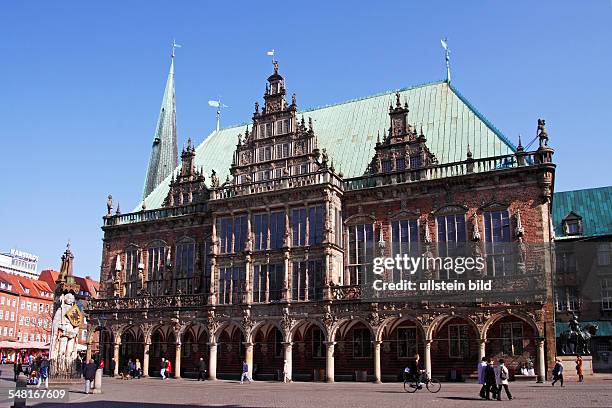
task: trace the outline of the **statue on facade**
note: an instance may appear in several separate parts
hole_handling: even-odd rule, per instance
[[[216,174],[216,170],[215,172],[214,168],[211,172],[211,187],[214,188],[218,188],[219,186],[219,180]]]
[[[113,199],[111,194],[108,195],[107,204],[107,217],[113,216],[112,215],[113,203]]]

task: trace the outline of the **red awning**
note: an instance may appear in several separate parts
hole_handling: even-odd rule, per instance
[[[30,349],[49,350],[49,343],[38,341],[19,342],[11,341],[0,341],[0,349],[13,349],[17,350],[22,349]]]

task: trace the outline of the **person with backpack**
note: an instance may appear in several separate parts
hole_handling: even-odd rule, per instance
[[[491,392],[493,399],[496,399],[497,393],[496,374],[492,359],[489,359],[486,366],[483,371],[484,380],[485,386],[485,399],[490,400]]]
[[[560,358],[556,358],[556,363],[553,369],[552,373],[553,377],[552,386],[554,386],[557,381],[560,381],[562,387],[564,386],[563,369],[564,369]]]
[[[498,366],[495,368],[497,389],[497,400],[501,402],[501,397],[502,387],[503,387],[507,396],[509,400],[513,399],[508,386],[509,373],[508,369],[505,365],[504,359],[500,359],[498,362]]]

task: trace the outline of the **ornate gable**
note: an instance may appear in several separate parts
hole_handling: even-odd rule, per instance
[[[230,170],[233,180],[229,182],[235,185],[242,185],[261,182],[315,172],[323,167],[327,167],[327,156],[324,150],[320,161],[321,153],[318,148],[311,118],[306,125],[303,116],[299,121],[296,114],[297,108],[295,93],[292,97],[291,105],[287,103],[285,99],[286,92],[283,78],[278,71],[278,63],[274,61],[274,73],[268,78],[264,98],[264,106],[262,111],[256,101],[251,131],[247,125],[244,136],[239,134],[235,152]]]
[[[164,201],[164,206],[169,207],[186,205],[204,201],[209,199],[209,191],[205,184],[205,177],[202,170],[198,171],[195,167],[195,148],[192,146],[191,139],[188,139],[187,146],[182,150],[181,157],[182,162],[179,174],[175,178],[173,174],[170,184],[170,189]]]
[[[381,143],[379,135],[375,148],[375,154],[371,162],[366,170],[366,174],[376,174],[396,172],[401,172],[410,169],[416,169],[429,166],[438,162],[435,156],[431,153],[426,145],[426,139],[421,129],[420,133],[417,133],[416,127],[409,124],[407,120],[407,115],[409,111],[407,103],[401,104],[399,91],[396,95],[396,102],[395,107],[391,105],[389,108],[390,124],[391,123],[388,133],[383,133],[383,140]]]

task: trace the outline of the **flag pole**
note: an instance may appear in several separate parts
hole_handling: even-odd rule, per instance
[[[450,85],[451,80],[450,61],[450,51],[448,45],[448,41],[446,37],[441,41],[441,42],[443,49],[444,47],[445,52],[445,56],[447,72],[447,81]]]

